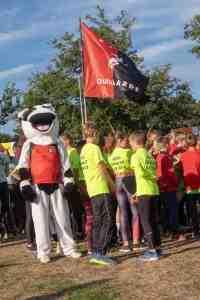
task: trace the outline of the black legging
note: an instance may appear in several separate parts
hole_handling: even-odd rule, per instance
[[[4,225],[5,230],[7,233],[12,232],[15,230],[14,226],[13,222],[14,223],[13,217],[9,201],[9,191],[7,182],[3,182],[1,183],[0,184],[0,223]]]
[[[137,198],[139,198],[138,207],[138,211],[145,238],[148,243],[148,245],[149,249],[153,249],[159,247],[161,243],[160,234],[158,224],[158,198],[153,196],[141,196]]]
[[[35,239],[35,236],[34,225],[32,217],[31,206],[30,202],[26,201],[26,222],[25,227],[26,231],[27,243],[30,244],[34,243]]]

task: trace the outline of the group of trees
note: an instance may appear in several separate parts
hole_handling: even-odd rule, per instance
[[[15,83],[8,83],[4,89],[2,94],[0,97],[0,126],[5,126],[10,120],[15,119],[17,114],[17,110],[20,109],[21,105],[21,100],[22,94],[20,90],[16,88],[16,87]],[[0,140],[1,142],[8,141],[12,138],[7,134],[5,134],[0,131]]]
[[[148,75],[150,79],[147,91],[146,91],[149,101],[142,105],[126,99],[111,101],[103,101],[97,100],[87,101],[88,116],[98,124],[99,128],[117,128],[129,130],[138,129],[156,128],[166,131],[174,128],[200,125],[200,104],[197,100],[193,98],[191,90],[187,82],[181,81],[171,75],[171,65],[163,65],[150,70],[146,69],[143,62],[143,58],[138,53],[133,50],[131,43],[130,31],[135,26],[135,18],[131,18],[126,11],[122,11],[119,16],[113,19],[108,18],[105,13],[104,9],[98,6],[96,12],[96,16],[86,16],[86,19],[90,26],[104,38],[109,41],[131,57],[136,64]],[[28,89],[23,95],[23,100],[20,106],[31,106],[46,102],[51,102],[56,108],[59,116],[60,124],[62,130],[67,130],[77,137],[81,136],[81,118],[80,111],[78,77],[81,68],[80,41],[76,34],[66,32],[63,37],[52,42],[52,46],[56,48],[57,52],[56,56],[50,63],[48,71],[35,74],[28,83]],[[193,53],[200,57],[200,15],[194,17],[190,24],[185,26],[185,38],[191,39],[197,43],[192,50]],[[18,102],[9,101],[5,98],[9,93],[11,88],[12,92],[8,98],[13,99],[21,93],[13,85],[7,87],[4,92],[5,99],[1,100],[4,104],[4,109],[8,114],[12,112],[13,107],[19,106]]]

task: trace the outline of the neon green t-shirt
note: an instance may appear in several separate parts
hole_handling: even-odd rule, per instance
[[[67,149],[67,151],[71,167],[73,170],[76,169],[78,169],[80,164],[80,157],[78,152],[76,148],[72,147],[71,147]]]
[[[106,152],[103,151],[102,154],[105,161],[109,166],[109,159],[113,152],[110,153]]]
[[[72,147],[71,147],[67,149],[67,151],[70,163],[72,170],[78,177],[77,179],[80,181],[83,181],[84,179],[84,178],[81,165],[80,156],[76,148]]]
[[[129,172],[131,171],[130,163],[132,154],[132,150],[125,148],[116,147],[112,153],[108,158],[108,161],[114,173],[117,174]]]
[[[159,190],[156,179],[156,162],[149,152],[144,148],[140,148],[132,155],[131,160],[131,168],[134,170],[136,182],[136,195],[139,196],[148,196],[159,195]]]
[[[109,188],[106,180],[99,168],[99,164],[100,162],[104,162],[104,159],[101,151],[98,145],[92,144],[93,143],[89,143],[85,145],[84,145],[82,149],[80,157],[81,159],[81,164],[87,188],[88,193],[90,197],[93,197],[98,195],[103,194],[109,193]]]

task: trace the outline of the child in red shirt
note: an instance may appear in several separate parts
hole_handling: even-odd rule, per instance
[[[155,144],[156,157],[157,167],[157,178],[160,191],[160,202],[163,209],[162,223],[164,231],[173,234],[177,233],[178,227],[178,205],[177,201],[176,194],[178,187],[178,179],[175,173],[173,165],[173,161],[172,157],[168,153],[168,143],[166,138],[162,136]]]
[[[196,148],[200,153],[200,134],[198,137],[197,135],[197,141]]]
[[[186,146],[185,139],[185,134],[177,134],[173,132],[172,132],[169,139],[168,151],[169,155],[174,156],[184,151]]]
[[[196,145],[197,141],[195,136],[191,134],[187,136],[187,142],[188,148],[186,151],[181,154],[180,159],[184,179],[184,183],[186,192],[186,201],[188,201],[189,211],[192,222],[192,232],[194,237],[199,235],[199,222],[197,208],[197,202],[199,201],[200,197],[200,152],[196,149]]]

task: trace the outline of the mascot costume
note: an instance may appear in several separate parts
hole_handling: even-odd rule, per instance
[[[21,180],[20,187],[22,194],[26,200],[31,202],[32,215],[34,224],[36,238],[37,252],[37,257],[42,263],[46,263],[50,261],[51,242],[50,229],[50,211],[53,216],[55,223],[56,231],[62,251],[63,255],[79,259],[80,253],[76,252],[74,240],[73,240],[67,201],[63,199],[63,194],[68,194],[74,187],[74,181],[68,158],[67,157],[63,145],[59,139],[59,126],[57,117],[54,109],[51,104],[35,105],[31,110],[27,109],[23,110],[18,116],[21,121],[22,129],[27,140],[23,146],[19,162],[17,167]]]

